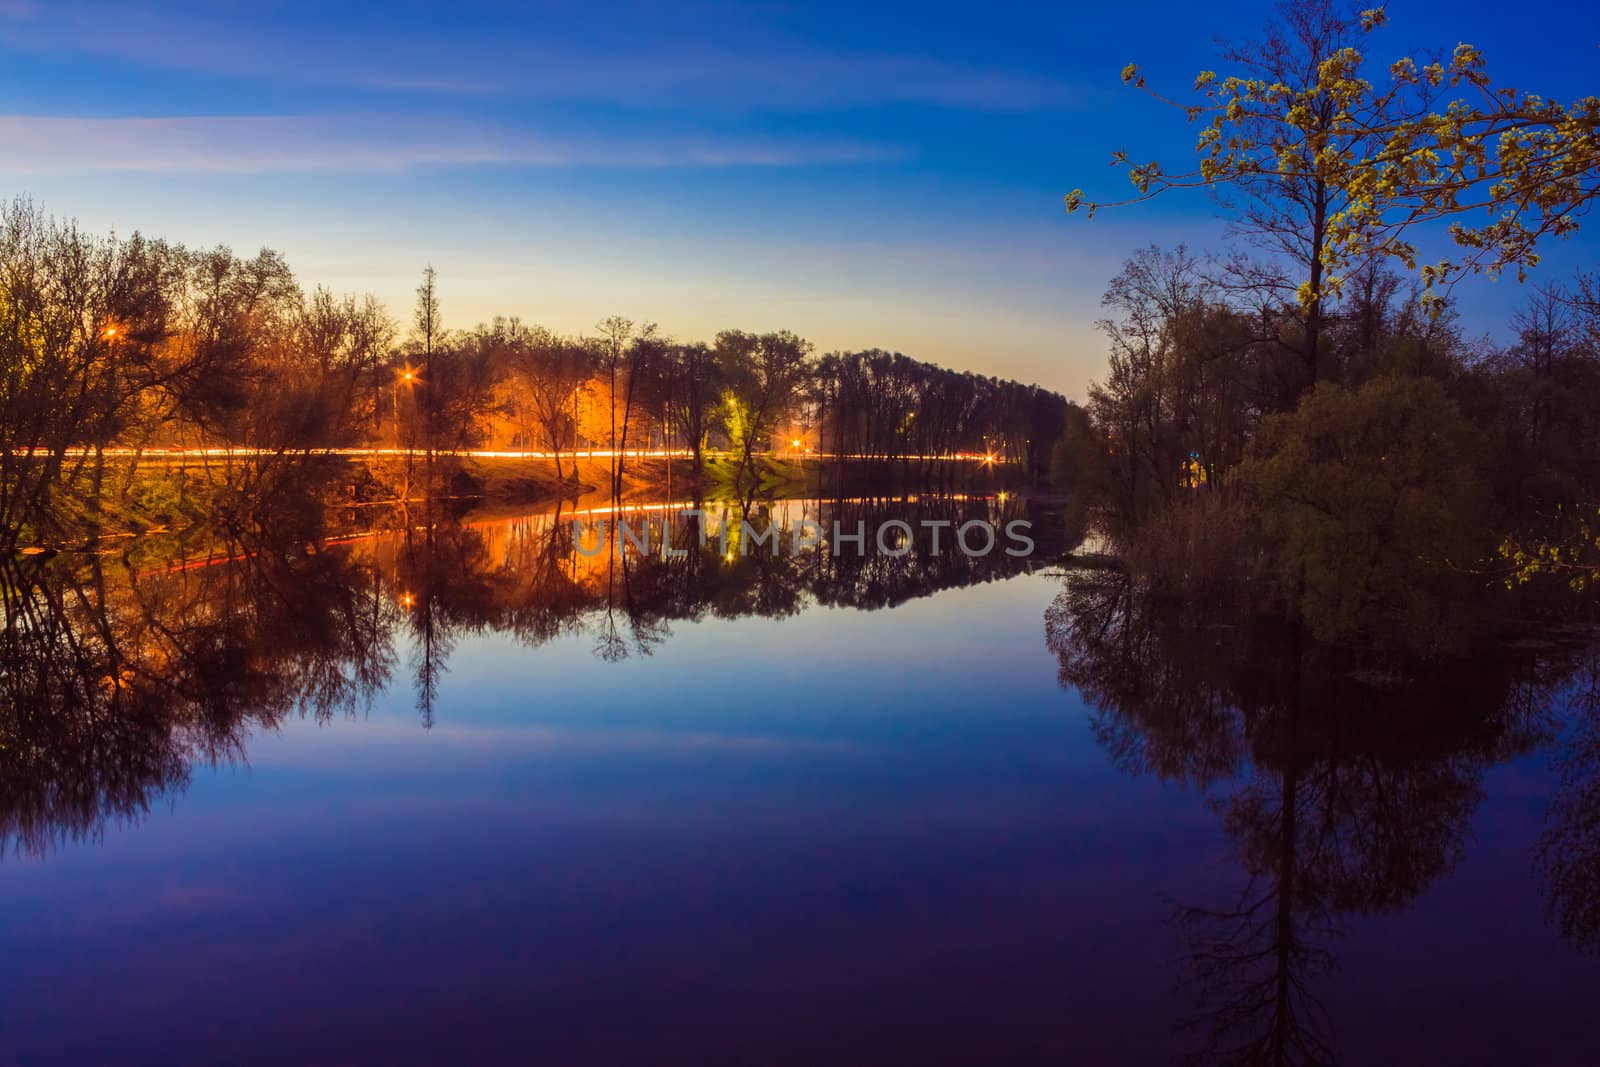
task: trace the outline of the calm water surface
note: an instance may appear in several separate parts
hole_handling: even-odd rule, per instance
[[[413,673],[419,635],[400,637],[395,669],[367,708],[322,719],[292,715],[247,730],[236,759],[197,760],[186,783],[154,791],[149,811],[9,854],[0,865],[0,1062],[275,1063],[433,1062],[664,1063],[1167,1063],[1214,1044],[1216,1017],[1242,1003],[1226,983],[1267,982],[1235,1031],[1305,1029],[1345,1063],[1582,1063],[1588,1054],[1600,965],[1550,914],[1533,862],[1559,784],[1551,743],[1528,744],[1500,759],[1417,752],[1401,807],[1451,794],[1446,863],[1417,875],[1387,862],[1338,873],[1356,883],[1411,878],[1403,889],[1341,904],[1337,888],[1285,909],[1296,946],[1269,945],[1257,979],[1214,975],[1197,991],[1193,916],[1232,909],[1244,893],[1284,896],[1283,874],[1328,883],[1328,865],[1279,866],[1239,824],[1262,775],[1243,763],[1206,782],[1134,769],[1102,713],[1060,680],[1043,621],[1064,590],[1062,576],[1046,571],[939,590],[878,611],[803,603],[793,614],[670,621],[646,654],[599,656],[593,627],[529,642],[490,626],[454,632],[423,728]],[[1371,856],[1361,837],[1408,838],[1381,810],[1339,830],[1347,853]],[[1368,798],[1341,796],[1301,817],[1336,821]],[[1292,1020],[1271,1007],[1281,981],[1293,983]]]

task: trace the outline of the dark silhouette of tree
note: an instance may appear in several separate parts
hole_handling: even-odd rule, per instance
[[[1545,680],[1509,652],[1441,662],[1315,642],[1304,626],[1272,616],[1247,578],[1202,595],[1189,580],[1215,580],[1211,570],[1177,560],[1164,572],[1122,567],[1069,573],[1063,591],[1046,615],[1046,642],[1060,660],[1062,683],[1081,692],[1094,709],[1094,729],[1120,768],[1189,784],[1202,791],[1234,845],[1244,884],[1222,905],[1172,905],[1195,1011],[1179,1025],[1194,1042],[1195,1063],[1314,1064],[1334,1062],[1329,1022],[1317,999],[1320,980],[1337,965],[1333,949],[1348,916],[1401,909],[1457,864],[1486,767],[1528,749],[1542,735]]]
[[[303,540],[258,528],[217,542],[214,556],[149,565],[110,555],[0,558],[0,735],[0,849],[40,854],[62,841],[96,837],[108,822],[138,820],[159,797],[184,790],[193,764],[242,760],[246,735],[297,713],[321,717],[356,711],[388,682],[393,666],[394,611],[377,595],[368,571],[339,553],[307,551]]]
[[[444,333],[438,292],[436,270],[430,265],[424,269],[422,281],[416,291],[417,299],[413,314],[413,339],[420,353],[423,367],[422,384],[423,406],[427,447],[430,459],[436,446],[435,427],[439,396],[435,376],[435,351]]]
[[[626,385],[623,393],[621,429],[615,443],[616,454],[613,481],[613,495],[621,496],[629,430],[638,409],[659,410],[660,384],[668,342],[660,336],[654,323],[643,325],[626,348]]]
[[[692,452],[692,473],[697,480],[702,476],[704,468],[704,452],[709,434],[718,424],[717,416],[723,385],[717,361],[711,349],[704,343],[674,345],[666,351],[663,374],[668,421]]]

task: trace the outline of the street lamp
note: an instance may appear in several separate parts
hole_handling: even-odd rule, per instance
[[[399,376],[399,379],[392,388],[392,408],[395,432],[395,442],[397,449],[400,445],[401,441],[398,413],[398,387],[399,381],[403,381],[409,387],[415,382],[416,376],[413,370],[407,364]]]

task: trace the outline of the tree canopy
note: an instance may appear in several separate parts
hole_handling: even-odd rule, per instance
[[[1135,203],[1177,188],[1235,188],[1264,180],[1286,186],[1317,184],[1338,195],[1319,258],[1329,273],[1323,287],[1305,278],[1298,295],[1305,304],[1336,293],[1355,267],[1376,257],[1393,257],[1419,273],[1429,301],[1462,274],[1515,270],[1520,276],[1539,261],[1537,246],[1545,237],[1571,234],[1600,192],[1600,97],[1586,96],[1563,102],[1494,82],[1481,50],[1464,42],[1440,58],[1404,56],[1375,71],[1366,40],[1388,21],[1383,7],[1358,11],[1331,0],[1286,0],[1261,50],[1297,61],[1298,79],[1263,78],[1259,71],[1200,71],[1188,100],[1155,91],[1135,63],[1123,69],[1123,81],[1184,112],[1200,128],[1196,166],[1170,169],[1157,160],[1134,164],[1126,150],[1116,151],[1113,162],[1126,167],[1137,195],[1117,201],[1096,201],[1077,188],[1065,196],[1069,212]],[[1418,224],[1445,221],[1459,254],[1422,264],[1412,232]]]

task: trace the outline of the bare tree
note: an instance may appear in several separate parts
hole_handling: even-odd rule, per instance
[[[627,348],[627,365],[621,428],[616,447],[616,461],[613,478],[613,493],[618,497],[621,493],[628,433],[636,403],[647,393],[653,394],[668,342],[658,336],[656,324],[650,323],[643,326]]]
[[[610,424],[609,447],[611,454],[608,470],[610,484],[614,493],[619,490],[618,439],[616,417],[617,382],[634,328],[632,320],[619,316],[610,316],[596,325],[600,335],[599,357],[602,370],[606,376],[607,386],[607,401],[610,406],[609,420]]]
[[[442,332],[442,320],[436,282],[436,270],[430,265],[424,269],[422,283],[416,290],[417,300],[414,312],[414,334],[424,360],[423,388],[426,399],[425,414],[428,453],[431,459],[434,448],[436,389],[434,354]]]
[[[513,370],[518,383],[522,388],[554,459],[558,479],[565,480],[561,459],[562,445],[573,419],[572,406],[576,395],[593,371],[593,352],[580,341],[558,337],[541,328],[522,331],[515,341]]]

